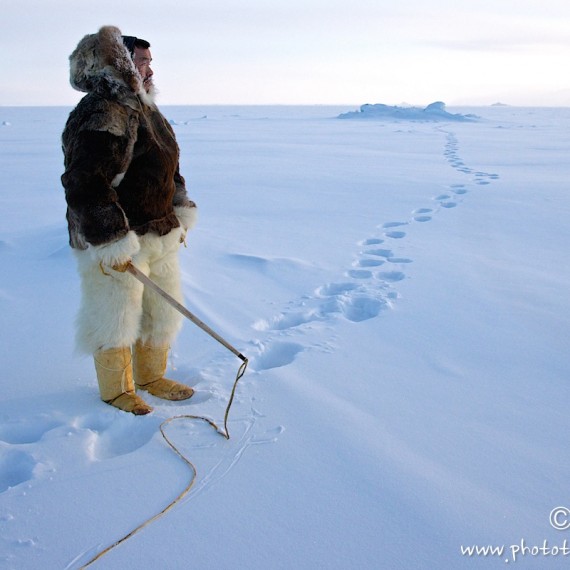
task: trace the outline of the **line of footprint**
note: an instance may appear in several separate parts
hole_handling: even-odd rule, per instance
[[[384,310],[390,308],[399,295],[395,286],[407,278],[406,269],[414,260],[399,255],[394,251],[399,241],[406,238],[406,226],[413,223],[425,223],[431,221],[434,215],[440,211],[452,209],[458,206],[473,185],[484,186],[499,178],[498,174],[474,170],[465,164],[459,154],[459,144],[456,134],[437,128],[445,137],[443,157],[453,169],[471,178],[467,182],[449,184],[445,192],[433,197],[436,206],[415,209],[407,221],[389,221],[378,226],[381,232],[357,243],[361,248],[350,268],[345,273],[346,280],[323,285],[317,288],[313,294],[291,303],[288,309],[270,320],[262,320],[255,322],[252,328],[271,334],[264,343],[258,340],[252,342],[259,353],[253,360],[252,367],[258,371],[285,366],[291,363],[305,346],[282,338],[339,317],[354,322],[360,322],[377,317]],[[272,338],[271,333],[277,334],[279,339]]]
[[[397,285],[407,278],[406,271],[413,260],[397,254],[397,247],[406,236],[406,226],[415,223],[427,223],[438,212],[456,207],[473,187],[484,186],[499,178],[497,174],[482,172],[469,168],[460,157],[458,140],[454,133],[436,129],[445,134],[444,157],[452,168],[469,177],[469,182],[450,184],[445,192],[434,197],[435,206],[431,208],[419,208],[413,211],[410,218],[404,221],[389,221],[378,226],[376,234],[357,243],[359,250],[350,268],[345,271],[344,279],[320,286],[312,294],[291,302],[286,310],[270,320],[261,320],[253,324],[253,328],[265,334],[265,340],[251,340],[251,367],[255,372],[289,365],[307,346],[294,341],[294,336],[315,327],[329,326],[335,319],[344,319],[357,323],[377,317],[398,299]],[[78,445],[91,461],[102,461],[132,452],[148,443],[156,432],[160,418],[132,426],[137,419],[129,416],[94,412],[72,418],[46,414],[38,418],[21,418],[0,422],[0,496],[11,488],[35,479],[42,471],[42,465],[36,453],[44,438],[78,437]],[[228,462],[256,441],[237,437],[235,447],[229,454]],[[240,418],[236,423],[247,433],[247,418]],[[135,438],[126,438],[125,433],[137,433]]]
[[[429,222],[436,213],[457,207],[472,188],[488,185],[500,177],[496,174],[478,171],[468,167],[459,155],[459,144],[455,134],[438,128],[445,136],[443,156],[451,168],[468,177],[469,181],[449,185],[443,193],[433,197],[434,208],[422,207],[411,212],[410,218],[404,221],[389,221],[378,226],[376,233],[357,243],[359,249],[351,266],[345,272],[342,280],[322,285],[310,295],[291,302],[286,310],[272,319],[255,322],[253,328],[264,333],[264,340],[251,340],[251,369],[258,372],[289,365],[308,346],[295,341],[295,335],[307,332],[314,328],[330,327],[336,318],[358,323],[377,317],[398,299],[397,285],[407,278],[406,271],[413,260],[398,254],[398,246],[406,237],[406,225]],[[143,421],[133,416],[105,410],[68,417],[64,414],[45,414],[36,418],[21,417],[0,421],[0,496],[14,488],[25,494],[26,485],[32,484],[35,479],[49,476],[49,464],[50,446],[74,439],[73,449],[78,461],[106,461],[132,452],[149,443],[156,433],[161,418],[157,416]],[[224,477],[233,467],[247,448],[253,445],[274,442],[283,431],[283,427],[253,426],[263,415],[252,409],[251,414],[231,421],[235,437],[220,450],[217,434],[192,432],[203,427],[192,424],[180,427],[179,439],[193,456],[203,447],[205,464],[195,494]],[[10,521],[16,521],[20,514],[0,509],[0,520],[9,531]],[[20,546],[37,547],[35,540],[27,537],[11,540]],[[212,383],[205,378],[204,398],[212,389]],[[226,397],[225,393],[209,395],[215,399]],[[315,346],[326,349],[326,340]],[[201,403],[199,391],[195,403]]]

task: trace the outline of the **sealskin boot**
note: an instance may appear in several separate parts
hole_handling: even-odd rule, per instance
[[[134,347],[133,356],[133,364],[135,381],[136,387],[146,391],[159,398],[178,401],[188,399],[194,394],[194,390],[188,386],[163,377],[167,366],[167,358],[169,347],[157,347],[145,345],[139,340]]]
[[[133,381],[131,353],[130,348],[124,347],[98,351],[94,354],[94,358],[101,398],[105,402],[124,411],[139,415],[146,415],[153,410],[142,398],[135,393]]]

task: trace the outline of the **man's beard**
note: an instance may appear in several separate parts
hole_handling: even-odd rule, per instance
[[[140,93],[142,98],[145,103],[149,105],[154,104],[156,95],[159,94],[151,78],[148,80],[143,82],[143,87]]]

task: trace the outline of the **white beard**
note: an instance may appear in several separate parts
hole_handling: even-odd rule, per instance
[[[152,107],[155,103],[156,96],[158,95],[158,91],[152,82],[147,92],[144,86],[139,90],[139,95],[141,99],[145,104]]]

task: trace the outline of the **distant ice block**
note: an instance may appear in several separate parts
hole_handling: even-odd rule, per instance
[[[383,104],[368,104],[362,105],[358,111],[354,111],[341,114],[337,118],[344,119],[372,119],[418,121],[475,121],[479,118],[474,115],[453,114],[446,111],[444,103],[438,101],[431,104],[424,108],[391,106]]]

